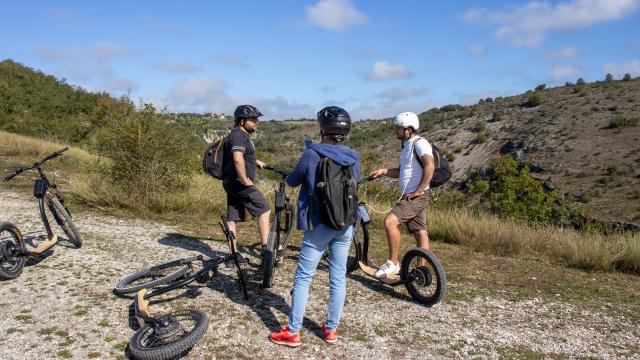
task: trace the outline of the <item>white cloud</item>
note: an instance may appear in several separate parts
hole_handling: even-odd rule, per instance
[[[577,57],[579,53],[577,49],[573,47],[568,46],[556,51],[548,52],[546,55],[547,58],[553,60],[564,60],[573,59]]]
[[[196,65],[185,63],[174,62],[168,61],[158,61],[160,62],[153,63],[152,66],[160,70],[170,73],[175,73],[179,74],[184,73],[192,73],[201,71],[201,67]]]
[[[576,79],[585,75],[587,71],[587,69],[581,66],[573,65],[568,65],[565,64],[561,65],[556,65],[552,67],[549,76],[551,80],[556,81],[572,81]]]
[[[316,5],[307,7],[307,21],[311,24],[333,31],[340,32],[350,27],[367,23],[369,20],[368,16],[358,10],[351,4],[349,0],[320,0]]]
[[[246,57],[237,54],[227,53],[221,53],[219,54],[213,54],[208,57],[208,61],[216,64],[228,66],[232,66],[237,67],[241,69],[246,69],[249,67],[249,63]]]
[[[467,50],[472,55],[478,57],[483,56],[486,52],[486,47],[482,44],[478,43],[474,43],[469,46]]]
[[[473,8],[460,15],[463,20],[472,23],[493,23],[498,25],[496,32],[497,37],[511,42],[516,45],[523,46],[537,46],[542,43],[547,32],[552,31],[585,27],[598,23],[616,20],[629,15],[639,7],[640,0],[568,0],[554,5],[544,1],[533,1],[521,6],[514,6],[504,11],[494,11],[481,8]]]
[[[125,94],[131,90],[137,89],[138,85],[132,80],[121,77],[114,73],[110,62],[114,60],[129,57],[136,53],[132,49],[113,42],[97,42],[85,47],[59,47],[48,44],[38,46],[34,50],[37,56],[46,61],[59,65],[58,76],[73,80],[82,82],[81,86],[93,91],[108,91],[117,96]]]
[[[251,104],[259,108],[266,119],[313,118],[317,110],[309,104],[296,102],[281,96],[262,98],[247,96],[230,96],[227,90],[228,85],[224,80],[206,77],[195,77],[181,80],[173,85],[167,96],[163,97],[155,95],[148,95],[144,100],[152,101],[158,108],[167,107],[170,112],[207,112],[231,114],[238,104]]]
[[[398,87],[394,88],[387,89],[375,95],[376,97],[384,99],[391,101],[395,101],[408,99],[416,97],[420,97],[426,93],[426,89],[422,87],[420,88]]]
[[[301,103],[287,99],[282,96],[278,96],[271,98],[260,98],[246,101],[258,107],[265,116],[265,119],[284,119],[315,118],[318,110],[309,104]]]
[[[233,106],[233,102],[227,93],[226,89],[227,85],[223,80],[205,77],[197,77],[182,80],[173,85],[169,93],[170,105],[179,111],[216,112],[222,109],[229,109]]]
[[[399,64],[395,65],[389,63],[385,61],[377,61],[364,79],[369,80],[391,80],[398,79],[409,78],[413,77],[413,72],[408,69],[405,65]]]
[[[429,108],[442,105],[443,104],[427,101],[415,101],[413,102],[394,102],[382,104],[374,104],[364,103],[355,107],[351,110],[347,109],[350,114],[352,119],[358,120],[373,119],[381,119],[393,117],[402,112],[410,111],[419,114]],[[396,139],[390,129],[389,135],[389,139]]]
[[[634,76],[640,76],[640,60],[632,60],[621,64],[615,63],[606,63],[603,67],[604,74],[608,73],[612,74],[616,78],[621,78],[624,74],[628,73]]]

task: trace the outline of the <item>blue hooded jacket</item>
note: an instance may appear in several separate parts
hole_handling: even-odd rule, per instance
[[[320,197],[316,184],[316,171],[319,163],[322,157],[328,157],[340,165],[352,165],[354,176],[357,182],[360,176],[360,155],[355,151],[344,145],[326,144],[309,144],[301,156],[295,169],[287,176],[287,184],[292,187],[301,185],[298,200],[297,230],[312,230],[320,221],[319,210],[318,206]],[[313,208],[309,209],[310,197],[310,190],[313,190]]]

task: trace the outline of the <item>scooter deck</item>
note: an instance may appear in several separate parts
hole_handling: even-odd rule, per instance
[[[50,248],[57,243],[58,239],[58,236],[54,234],[52,238],[44,241],[36,247],[35,248],[27,246],[26,249],[26,253],[30,255],[37,255],[42,253]]]
[[[392,275],[391,277],[385,278],[378,278],[373,275],[379,270],[376,268],[372,267],[365,264],[361,261],[359,261],[358,265],[363,272],[373,278],[388,285],[397,285],[401,283],[402,282],[401,278],[397,275]]]

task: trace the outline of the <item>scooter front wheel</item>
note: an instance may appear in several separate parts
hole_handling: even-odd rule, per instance
[[[25,263],[25,257],[22,253],[23,241],[20,231],[11,223],[0,221],[0,280],[6,280],[16,278],[21,274]]]
[[[192,348],[199,339],[203,337],[208,327],[209,322],[206,316],[203,312],[191,309],[175,311],[158,319],[163,324],[146,324],[137,331],[129,342],[129,348],[132,358],[136,359],[151,360],[156,360],[173,359],[182,356]]]
[[[423,305],[430,306],[434,305],[441,301],[446,291],[446,277],[445,272],[441,264],[435,255],[429,251],[421,248],[414,248],[406,253],[402,259],[401,274],[401,278],[404,282],[407,289],[412,298]]]

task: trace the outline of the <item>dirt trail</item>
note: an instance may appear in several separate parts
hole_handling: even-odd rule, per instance
[[[252,299],[246,302],[242,299],[233,269],[222,269],[221,274],[205,286],[174,292],[175,299],[152,305],[151,310],[156,313],[188,307],[205,311],[210,319],[210,326],[206,335],[186,357],[190,359],[217,358],[436,358],[464,358],[477,356],[492,358],[521,356],[556,357],[640,358],[638,351],[640,325],[625,317],[560,301],[552,302],[535,298],[514,302],[496,298],[476,298],[470,301],[447,301],[432,308],[426,308],[407,299],[402,288],[395,294],[357,274],[348,281],[348,295],[337,345],[326,345],[319,336],[328,300],[327,269],[319,269],[311,290],[301,349],[288,349],[271,344],[266,337],[269,331],[286,321],[294,262],[290,260],[284,268],[276,269],[275,287],[265,292],[258,287],[254,266],[250,270]],[[227,250],[218,229],[212,239],[199,239],[181,235],[175,227],[149,221],[125,220],[86,211],[74,216],[85,241],[84,246],[79,250],[60,244],[42,258],[32,262],[18,279],[0,282],[0,359],[67,358],[125,358],[124,347],[133,333],[128,324],[128,307],[132,300],[115,297],[110,291],[117,280],[138,269],[158,262],[202,253],[210,256]],[[35,203],[23,195],[0,191],[0,218],[15,223],[28,238],[43,234]],[[258,259],[249,256],[254,264]],[[451,287],[462,286],[450,282]]]

